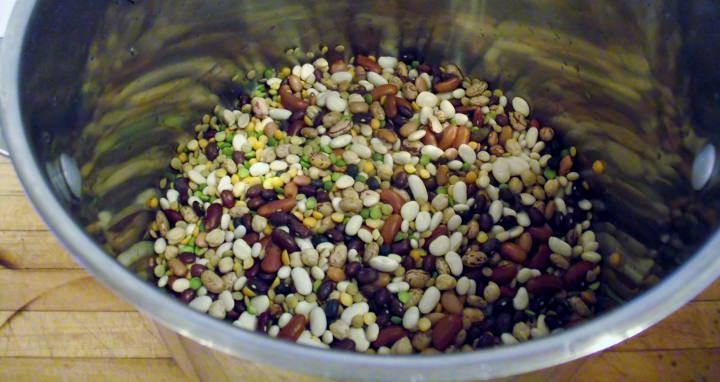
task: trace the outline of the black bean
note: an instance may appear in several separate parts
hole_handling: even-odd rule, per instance
[[[263,332],[267,332],[268,329],[270,325],[270,316],[269,311],[266,311],[257,316],[257,320],[256,331]]]
[[[366,124],[370,122],[371,121],[373,117],[371,112],[366,112],[368,113],[363,113],[353,114],[352,117],[353,122],[357,123]]]
[[[207,140],[214,138],[217,132],[215,129],[209,128],[203,134],[203,138],[205,138]]]
[[[268,221],[275,226],[281,226],[288,225],[291,220],[295,219],[295,217],[289,213],[285,212],[274,212],[268,216]]]
[[[492,229],[494,222],[493,224],[493,219],[489,214],[485,213],[484,213],[479,217],[478,221],[479,227],[481,231],[488,232]]]
[[[293,237],[288,233],[282,230],[278,229],[273,229],[271,236],[272,241],[280,247],[288,251],[288,253],[299,251],[299,249]]]
[[[531,223],[532,226],[536,226],[537,227],[542,226],[545,224],[546,220],[544,214],[538,209],[533,207],[528,210],[528,215],[530,219]]]
[[[223,211],[223,207],[220,204],[214,203],[207,208],[205,220],[205,227],[208,232],[220,226],[220,223]]]
[[[339,350],[348,351],[355,351],[355,342],[349,339],[338,340],[336,339],[330,344],[331,348]]]
[[[268,283],[272,283],[274,280],[276,276],[274,273],[258,272],[257,277],[262,280]]]
[[[362,266],[359,262],[348,262],[345,267],[345,272],[346,276],[350,279],[355,277],[359,272],[361,270]]]
[[[302,186],[298,186],[298,193],[306,195],[306,197],[311,197],[316,195],[316,187],[312,185],[306,185]]]
[[[321,284],[316,293],[318,300],[323,301],[325,301],[329,296],[331,294],[335,287],[335,283],[331,280],[326,280],[321,283]]]
[[[391,245],[392,251],[392,253],[394,253],[402,256],[409,253],[411,249],[410,239],[404,239],[397,242],[395,242]]]
[[[390,121],[392,121],[394,126],[399,127],[407,123],[408,119],[408,118],[401,114],[398,114],[395,118]],[[397,108],[400,109],[400,108],[401,107]]]
[[[251,187],[246,191],[246,198],[253,198],[260,197],[262,193],[263,189],[260,185],[256,185]]]
[[[436,257],[434,256],[425,256],[424,258],[423,256],[422,266],[423,270],[427,271],[428,272],[434,272],[436,267]]]
[[[252,210],[256,210],[266,203],[266,202],[263,198],[259,197],[255,197],[248,200],[247,201],[247,207]]]
[[[206,156],[208,160],[212,161],[216,159],[219,153],[219,151],[216,142],[209,142],[205,149],[205,156]]]
[[[402,260],[401,264],[406,271],[411,270],[416,268],[415,260],[410,256],[404,256]]]
[[[196,259],[196,255],[194,253],[190,252],[183,252],[178,255],[178,259],[183,263],[186,264],[190,264],[194,263]]]
[[[484,252],[489,255],[498,249],[500,244],[499,240],[495,238],[491,238],[480,246],[481,251]]]
[[[366,267],[359,271],[357,275],[357,279],[358,283],[362,285],[367,284],[373,283],[378,277],[377,271],[372,268],[368,267]]]
[[[392,293],[386,288],[381,288],[374,293],[373,300],[377,306],[383,307],[389,304],[391,300],[392,299],[393,299]]]
[[[391,314],[397,316],[402,317],[404,314],[404,308],[402,302],[398,301],[400,300],[393,296],[391,296],[388,306]],[[385,288],[383,288],[383,290],[388,290]]]
[[[276,294],[281,295],[286,295],[292,293],[292,289],[289,284],[289,282],[282,282],[278,284],[278,285],[275,289]]]
[[[183,204],[187,204],[189,197],[189,180],[186,178],[177,178],[174,182],[175,189],[179,194],[179,201]]]
[[[517,219],[515,216],[507,215],[509,216],[505,216],[499,221],[499,225],[500,225],[507,230],[508,230],[516,226],[517,226]]]
[[[241,314],[234,310],[230,310],[232,311],[227,312],[225,319],[228,321],[232,322],[238,319],[240,315]]]
[[[373,177],[375,176],[368,178],[366,182],[367,186],[372,190],[377,190],[379,187],[380,189],[380,182],[377,177]]]
[[[393,174],[391,181],[393,186],[399,189],[405,189],[408,185],[408,174],[404,171],[401,170]]]
[[[508,188],[503,188],[499,191],[499,195],[500,199],[509,204],[513,203],[515,198],[513,192]]]
[[[277,193],[272,189],[263,189],[261,193],[262,198],[268,201],[272,201],[272,200],[276,199]]]
[[[506,333],[511,332],[513,324],[512,315],[505,312],[498,315],[495,324],[495,329],[494,333],[497,335],[501,335],[502,333]]]
[[[392,250],[392,248],[391,246],[387,244],[384,244],[380,246],[379,250],[379,254],[382,256],[386,256],[390,254]]]
[[[325,314],[329,321],[336,319],[338,316],[339,305],[339,301],[336,299],[330,299],[332,300],[328,300],[324,307]]]
[[[323,190],[318,190],[315,195],[316,199],[318,203],[328,202],[330,201],[329,194],[329,193]]]
[[[257,294],[266,294],[269,289],[269,288],[268,284],[264,281],[258,278],[254,278],[248,282],[248,286],[250,290],[251,290]]]
[[[481,336],[477,338],[477,340],[473,345],[474,347],[479,348],[485,348],[494,346],[498,343],[497,339],[493,334],[489,332],[484,332]]]
[[[181,214],[177,211],[173,210],[165,210],[163,211],[166,216],[168,220],[173,226],[178,222],[183,220],[183,218]]]
[[[435,178],[433,177],[429,177],[431,178],[423,179],[423,182],[427,190],[433,191],[436,190],[437,186],[437,182]],[[432,200],[432,198],[428,199],[431,200]]]
[[[363,253],[365,247],[364,242],[357,238],[353,238],[347,237],[346,236],[345,241],[347,244],[348,251],[355,249],[358,253]]]

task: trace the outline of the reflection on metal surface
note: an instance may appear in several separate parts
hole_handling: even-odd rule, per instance
[[[701,199],[693,190],[693,159],[716,136],[711,127],[695,123],[691,117],[709,115],[707,106],[714,106],[702,91],[716,91],[715,81],[697,87],[697,74],[709,72],[708,59],[690,37],[720,14],[720,6],[711,2],[658,1],[654,2],[458,1],[391,1],[344,2],[323,0],[313,2],[201,0],[114,2],[44,0],[39,2],[24,46],[20,88],[23,116],[37,156],[47,162],[69,152],[80,166],[83,202],[72,206],[76,217],[110,253],[121,254],[140,238],[150,218],[142,197],[153,193],[177,144],[189,140],[195,119],[219,102],[226,103],[254,84],[245,80],[251,71],[261,72],[264,66],[290,65],[309,58],[305,52],[317,51],[321,44],[346,46],[344,53],[330,53],[330,58],[359,52],[395,55],[407,51],[420,52],[429,63],[454,62],[467,71],[528,98],[544,122],[561,130],[568,142],[577,146],[587,167],[598,158],[608,165],[604,176],[583,175],[595,187],[603,204],[595,230],[605,253],[619,251],[624,261],[601,276],[611,288],[604,291],[609,301],[626,301],[661,281],[717,228],[717,201]],[[598,341],[614,342],[628,333],[612,333]],[[62,169],[53,167],[46,174],[52,178]],[[486,375],[501,375],[490,365]],[[578,349],[570,349],[562,356],[569,358]],[[144,305],[139,296],[134,303]]]

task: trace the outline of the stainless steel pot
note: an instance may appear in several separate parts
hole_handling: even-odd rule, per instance
[[[166,326],[202,344],[239,357],[264,362],[301,372],[341,378],[397,380],[464,380],[505,376],[559,364],[609,347],[661,320],[697,294],[720,274],[720,236],[717,231],[716,165],[714,145],[720,137],[713,125],[719,113],[720,76],[716,66],[720,33],[714,26],[720,14],[720,5],[711,1],[680,2],[428,1],[239,1],[143,0],[99,1],[23,0],[16,5],[2,48],[0,103],[3,135],[26,192],[50,228],[79,262],[111,289]],[[604,270],[603,305],[607,310],[596,319],[553,336],[523,344],[468,353],[431,356],[372,356],[307,348],[244,331],[190,310],[142,279],[144,270],[131,261],[147,253],[134,246],[149,218],[142,201],[153,193],[177,142],[188,139],[188,131],[200,113],[236,95],[246,86],[236,74],[299,61],[305,51],[317,50],[321,42],[333,48],[340,43],[351,52],[394,54],[413,49],[430,62],[453,62],[517,95],[525,95],[546,122],[562,130],[568,142],[577,146],[586,165],[597,159],[605,160],[609,171],[602,177],[584,174],[604,195],[596,226],[603,253],[622,252],[623,264]]]

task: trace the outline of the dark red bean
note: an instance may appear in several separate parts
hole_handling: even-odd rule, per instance
[[[499,285],[504,285],[511,282],[516,276],[518,271],[516,265],[512,264],[507,264],[500,266],[493,269],[493,273],[489,279]]]
[[[545,268],[548,264],[551,252],[547,245],[543,244],[540,245],[535,253],[527,264],[528,267],[541,270]]]
[[[223,206],[229,209],[235,206],[236,201],[232,191],[228,190],[224,190],[220,194]]]
[[[257,316],[257,322],[256,331],[263,332],[267,332],[268,329],[270,325],[270,316],[269,311],[266,311]]]
[[[273,212],[268,218],[269,222],[274,225],[277,226],[281,226],[288,225],[291,220],[295,219],[295,217],[289,213],[285,212]]]
[[[530,227],[528,230],[534,241],[545,242],[552,236],[553,230],[546,223],[541,227]]]
[[[262,186],[257,185],[250,187],[246,192],[246,197],[249,198],[253,198],[260,197],[263,190]]]
[[[550,295],[562,290],[563,284],[562,280],[558,277],[553,275],[541,275],[531,279],[526,282],[526,287],[529,292],[536,295]]]
[[[378,277],[377,271],[372,268],[368,267],[364,268],[358,272],[357,276],[357,280],[359,284],[363,285],[364,284],[369,284],[374,282]]]
[[[258,233],[254,232],[248,232],[244,237],[243,235],[243,240],[250,246],[252,246],[259,241],[259,237]]]
[[[217,203],[213,203],[207,208],[205,220],[205,227],[208,232],[218,227],[219,227],[223,211],[223,207]]]
[[[180,293],[179,297],[181,301],[187,304],[191,302],[195,297],[195,291],[192,289],[186,289],[186,290],[181,293]]]
[[[178,255],[178,259],[183,263],[186,264],[190,264],[194,263],[196,259],[196,255],[194,253],[190,252],[183,252]]]
[[[434,347],[442,352],[449,347],[453,342],[460,331],[463,327],[463,319],[461,315],[447,315],[443,317],[434,325],[432,333],[432,342]]]
[[[205,149],[205,156],[206,156],[208,160],[212,161],[216,159],[219,154],[219,151],[216,142],[209,142]]]
[[[427,272],[434,272],[436,268],[436,257],[434,256],[427,256],[423,257],[422,265],[422,269],[426,271]]]
[[[277,338],[283,339],[295,342],[299,338],[302,333],[304,329],[306,324],[306,320],[305,316],[297,314],[293,316],[290,320],[280,331]]]
[[[189,180],[186,178],[177,178],[174,182],[175,190],[179,192],[179,199],[182,204],[187,204],[189,197]]]
[[[294,252],[299,251],[299,249],[293,237],[288,233],[282,230],[278,229],[273,229],[271,236],[273,242],[283,249],[287,250],[290,253]]]
[[[240,165],[244,163],[245,159],[245,156],[243,152],[239,151],[234,151],[233,154],[233,160],[236,164]]]
[[[345,273],[348,279],[354,278],[360,271],[362,267],[362,265],[358,262],[348,262],[345,266]]]
[[[259,274],[260,270],[260,264],[259,262],[255,262],[253,266],[249,269],[245,271],[245,276],[249,278],[251,278],[255,277]]]
[[[192,277],[200,277],[201,275],[208,268],[204,265],[200,264],[193,264],[190,269],[190,273]]]
[[[585,280],[587,272],[594,268],[595,265],[593,263],[586,261],[580,261],[569,268],[567,272],[563,276],[563,280],[566,288],[573,289],[578,286],[581,282]]]
[[[288,227],[291,233],[298,237],[303,238],[307,238],[313,235],[313,231],[298,220],[292,215],[292,219],[290,219]]]
[[[334,340],[331,344],[331,348],[339,350],[350,351],[354,351],[355,349],[355,342],[349,339],[344,339],[342,340]]]
[[[182,221],[183,219],[182,215],[177,211],[173,210],[165,210],[163,211],[168,219],[169,222],[174,226],[178,221]]]
[[[392,346],[396,341],[409,334],[403,327],[394,325],[381,329],[376,340],[372,342],[372,347],[378,348],[384,346]]]
[[[277,198],[277,193],[272,189],[263,189],[261,193],[262,198],[268,201],[271,201]]]
[[[258,196],[259,197],[250,198],[247,202],[247,207],[252,210],[256,210],[263,206],[266,202],[263,198]]]
[[[532,226],[537,227],[543,226],[545,224],[546,220],[543,212],[538,209],[533,207],[528,210],[528,216],[530,219]]]

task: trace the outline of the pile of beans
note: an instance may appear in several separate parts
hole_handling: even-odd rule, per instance
[[[149,263],[158,284],[193,308],[241,328],[308,345],[382,354],[453,352],[521,342],[546,335],[594,315],[601,258],[591,224],[592,204],[586,197],[589,188],[574,169],[575,147],[562,148],[553,129],[532,118],[530,103],[519,97],[509,98],[483,80],[466,77],[455,65],[437,66],[420,63],[410,56],[377,58],[360,55],[331,63],[321,57],[312,63],[263,72],[255,90],[228,109],[218,106],[195,126],[196,138],[180,145],[170,165],[174,173],[160,181],[164,197],[147,201],[158,212],[148,230],[156,255]]]

